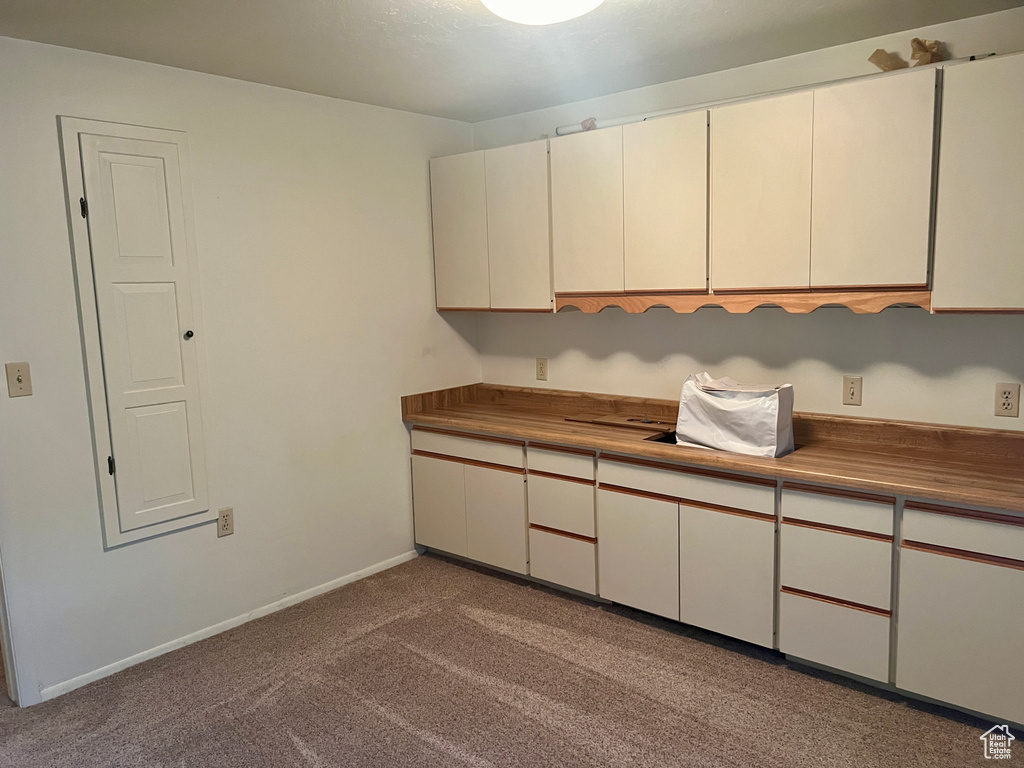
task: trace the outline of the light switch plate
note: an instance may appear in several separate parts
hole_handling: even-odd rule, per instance
[[[28,362],[16,362],[5,364],[9,396],[14,397],[27,396],[32,395],[32,389],[30,369]]]
[[[848,376],[843,376],[843,405],[862,406],[862,390],[863,378],[859,376]]]
[[[221,537],[233,534],[233,508],[223,508],[219,510],[217,524],[217,536]]]

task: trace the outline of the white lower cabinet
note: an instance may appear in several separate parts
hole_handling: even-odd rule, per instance
[[[679,504],[679,558],[680,620],[703,628],[770,648],[774,640],[775,521],[773,517],[741,515]]]
[[[1014,723],[1024,723],[1024,666],[1019,662],[1024,643],[1024,570],[947,555],[904,548],[901,555],[896,677],[896,687]]]
[[[530,574],[539,579],[592,595],[597,594],[596,565],[596,543],[579,538],[564,535],[556,532],[531,528],[529,532],[530,554]]]
[[[467,553],[469,558],[524,575],[529,572],[528,557],[525,477],[522,473],[465,465],[465,496]]]
[[[602,489],[598,493],[598,569],[600,581],[600,597],[675,620],[679,620],[679,580],[678,503]]]
[[[833,603],[813,597],[783,591],[780,597],[779,646],[782,653],[885,683],[889,677],[889,657],[890,617],[886,614],[859,609]]]
[[[468,556],[467,542],[464,463],[414,455],[412,459],[413,495],[415,530],[415,540],[417,544],[462,556]]]

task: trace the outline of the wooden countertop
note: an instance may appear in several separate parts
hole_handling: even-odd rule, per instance
[[[717,469],[956,504],[985,507],[1024,513],[1024,433],[1008,431],[798,413],[793,415],[797,449],[783,458],[768,459],[647,441],[663,432],[566,420],[570,418],[590,419],[605,415],[645,417],[674,424],[679,403],[663,400],[623,397],[576,392],[475,384],[401,398],[404,421],[414,424],[572,446]]]

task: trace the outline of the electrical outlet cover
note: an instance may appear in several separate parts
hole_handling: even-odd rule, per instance
[[[994,415],[1004,417],[1019,417],[1020,395],[1021,384],[1017,383],[999,383],[996,385],[995,408]]]
[[[536,358],[536,380],[545,381],[548,379],[548,358]]]
[[[220,537],[231,535],[234,531],[233,526],[233,508],[223,508],[219,510],[217,522],[217,536]]]

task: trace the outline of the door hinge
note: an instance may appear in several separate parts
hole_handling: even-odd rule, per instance
[[[113,456],[108,456],[107,465],[108,463],[108,471],[110,475],[115,475],[115,464]]]
[[[88,217],[88,205],[86,200],[83,196],[80,199],[80,208],[82,217],[84,218]]]

